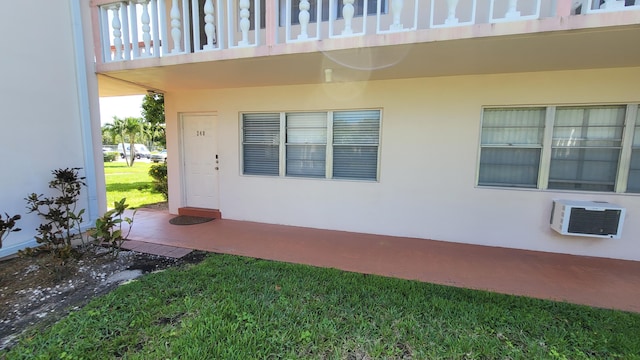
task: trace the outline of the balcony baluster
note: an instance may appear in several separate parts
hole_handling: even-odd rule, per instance
[[[505,18],[510,19],[520,18],[520,11],[517,11],[517,5],[518,1],[516,0],[509,0],[508,9],[507,13],[505,14]]]
[[[400,21],[401,16],[404,3],[404,0],[392,0],[391,5],[391,10],[393,18],[393,22],[390,26],[389,30],[394,31],[399,31],[403,29],[403,25]]]
[[[353,5],[354,0],[344,0],[343,12],[344,22],[344,28],[341,35],[349,35],[353,34],[352,25],[352,21],[355,13],[355,9]]]
[[[460,2],[459,0],[431,0],[431,28],[453,27],[469,25],[474,25],[475,23],[477,0],[463,0],[464,7],[461,9],[457,8]]]
[[[205,24],[204,29],[207,40],[207,44],[204,46],[204,50],[213,50],[216,42],[217,42],[214,21],[214,15],[215,9],[213,4],[213,0],[206,0],[204,7],[204,11],[205,15],[204,18]]]
[[[142,5],[142,13],[141,17],[142,29],[143,33],[142,36],[144,47],[144,51],[142,55],[146,57],[151,56],[151,27],[150,25],[151,21],[148,9],[149,0],[137,0],[137,3]]]
[[[490,6],[490,23],[508,22],[515,21],[521,21],[533,19],[538,19],[540,15],[541,0],[531,0],[524,2],[520,2],[517,0],[509,0],[505,5],[505,0],[492,0]],[[520,4],[520,10],[517,9]]]
[[[113,61],[123,60],[123,47],[121,27],[120,14],[120,3],[117,3],[109,5],[108,10],[111,10],[113,17],[111,25],[113,30],[112,34],[114,38],[114,48],[115,52]]]
[[[178,0],[172,0],[172,7],[170,12],[171,24],[171,34],[173,42],[173,48],[171,52],[173,54],[182,53],[181,46],[181,41],[182,33],[181,26],[182,26],[180,10],[178,6]]]
[[[310,7],[310,4],[308,0],[300,0],[299,7],[299,14],[298,16],[301,29],[301,33],[298,36],[298,40],[304,40],[308,39],[308,26],[310,19],[310,15],[309,11]]]
[[[239,4],[240,12],[240,27],[242,34],[242,40],[238,42],[238,46],[249,46],[248,38],[248,34],[250,27],[250,10],[249,12],[250,6],[250,0],[240,0]]]
[[[458,24],[458,19],[456,16],[456,9],[458,4],[458,0],[447,0],[448,10],[448,15],[446,21],[445,19],[445,24],[448,25],[454,25]]]

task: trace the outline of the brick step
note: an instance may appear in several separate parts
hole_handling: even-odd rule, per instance
[[[220,219],[222,218],[220,210],[216,209],[199,208],[193,207],[183,207],[178,209],[178,214],[181,215],[201,217]]]

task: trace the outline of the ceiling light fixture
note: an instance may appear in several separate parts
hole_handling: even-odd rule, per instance
[[[324,70],[325,80],[326,83],[332,82],[333,78],[332,77],[333,70],[329,68]]]

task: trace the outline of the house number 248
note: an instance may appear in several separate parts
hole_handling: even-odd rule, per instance
[[[205,136],[205,131],[203,130],[197,130],[196,132],[196,136]]]

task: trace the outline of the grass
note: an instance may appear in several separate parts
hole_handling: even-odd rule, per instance
[[[131,208],[137,208],[144,205],[165,201],[161,193],[152,192],[152,179],[148,174],[149,169],[153,164],[148,162],[136,161],[133,167],[128,167],[125,162],[109,162],[105,163],[105,172],[107,199],[107,204],[109,208],[113,207],[114,202],[126,197],[126,199]]]
[[[81,358],[172,359],[513,359],[640,359],[640,314],[590,308],[583,306],[455,288],[411,281],[226,255],[211,255],[201,263],[185,269],[175,269],[148,275],[135,282],[122,286],[67,317],[43,333],[29,333],[6,356],[12,359],[52,358],[69,359]]]

